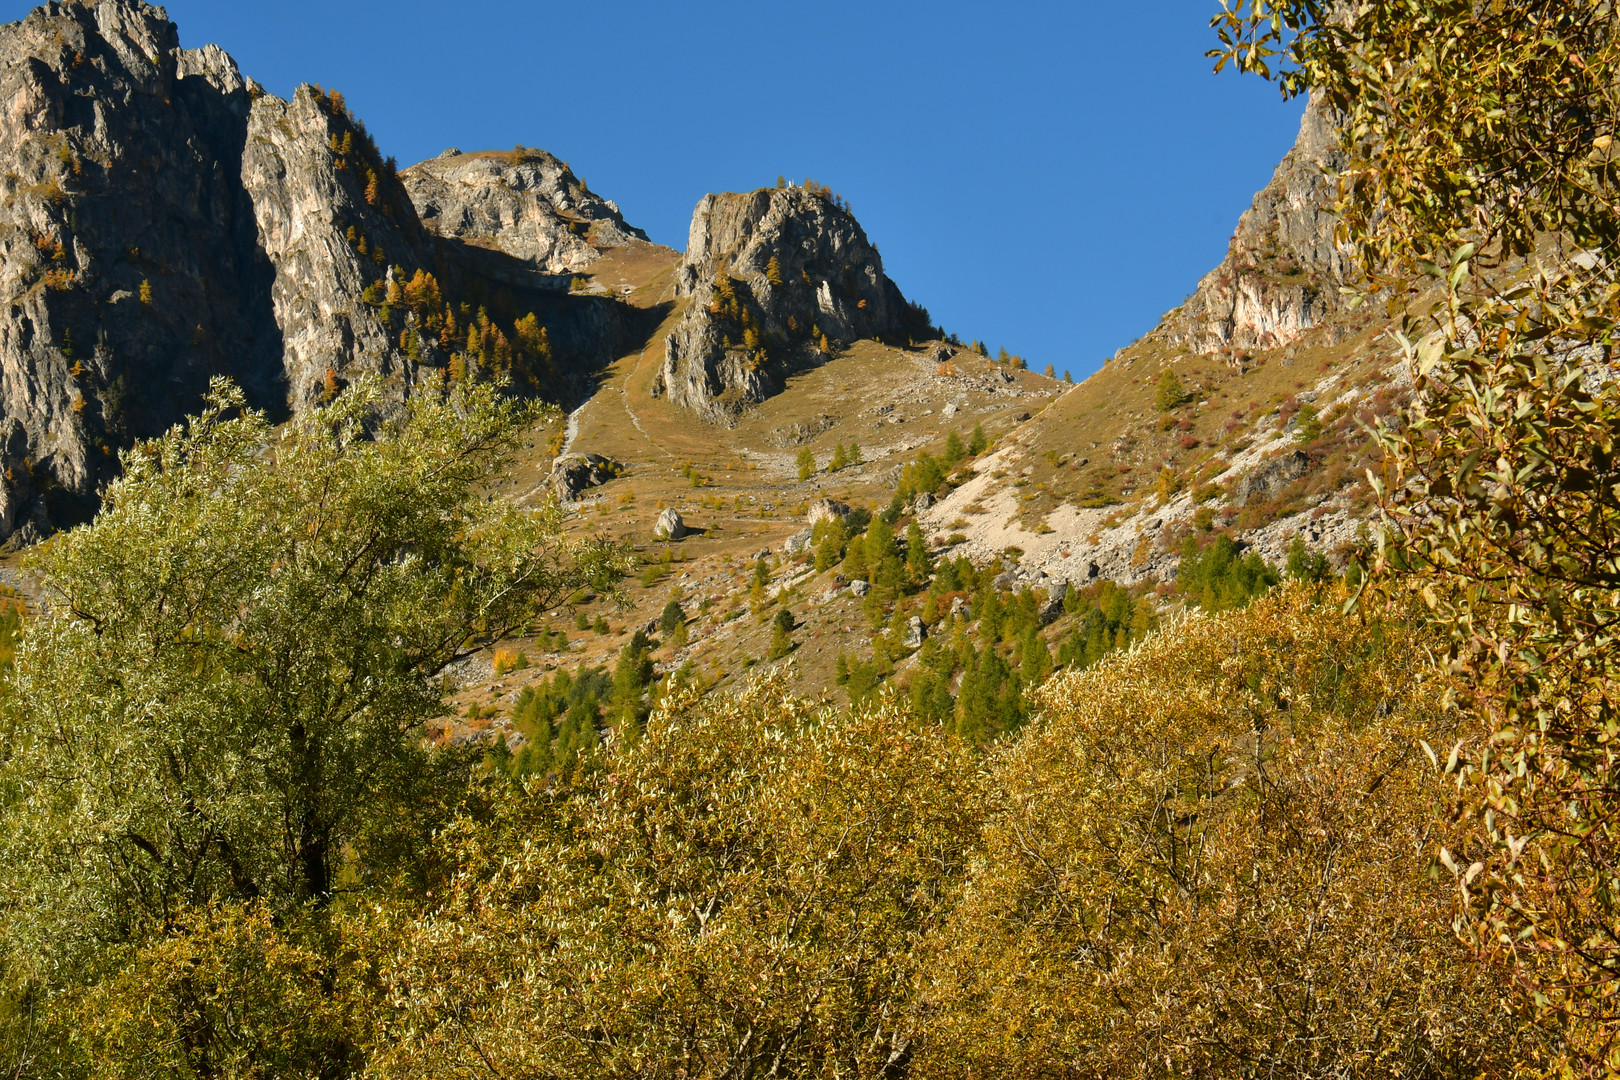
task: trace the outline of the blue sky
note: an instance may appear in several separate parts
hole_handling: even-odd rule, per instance
[[[466,150],[531,145],[556,153],[659,242],[683,248],[692,207],[705,192],[772,185],[778,175],[816,178],[844,195],[883,255],[888,274],[947,329],[1084,376],[1177,304],[1220,259],[1237,218],[1295,138],[1301,108],[1261,82],[1209,73],[1211,0],[1016,2],[706,2],[555,3],[550,0],[171,0],[166,6],[188,48],[213,41],[234,55],[244,70],[280,95],[306,80],[341,89],[386,152],[407,165],[453,145]],[[5,0],[0,13],[16,19],[30,6]]]

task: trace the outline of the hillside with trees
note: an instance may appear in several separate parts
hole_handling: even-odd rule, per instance
[[[1620,1074],[1620,921],[1615,623],[1620,616],[1620,386],[1616,373],[1620,24],[1609,0],[1412,3],[1237,0],[1213,20],[1212,61],[1276,83],[1334,122],[1332,205],[1336,298],[1318,337],[1258,341],[1276,322],[1201,340],[1187,328],[1250,288],[1285,306],[1314,286],[1236,252],[1200,299],[1076,388],[951,337],[839,341],[712,426],[656,390],[667,357],[640,347],[601,369],[598,390],[567,418],[503,378],[437,378],[399,400],[385,374],[356,372],[280,423],[222,377],[189,420],[125,449],[93,519],[33,547],[0,612],[0,1074],[19,1078],[1064,1077],[1590,1077]],[[684,263],[628,243],[587,266],[664,334],[754,312],[725,268],[676,284]],[[490,363],[539,358],[537,326],[464,310],[424,268],[376,298]],[[329,150],[376,173],[379,206],[395,189],[357,138]],[[808,185],[755,201],[841,213]],[[756,266],[765,289],[793,287],[778,258]],[[1327,546],[1330,520],[1364,526]]]

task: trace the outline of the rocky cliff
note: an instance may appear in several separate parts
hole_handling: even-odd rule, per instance
[[[424,225],[440,237],[453,238],[473,247],[499,251],[544,273],[568,274],[585,269],[598,258],[602,249],[648,238],[644,232],[627,224],[616,204],[595,194],[562,162],[544,151],[521,147],[509,152],[464,153],[453,149],[401,172],[401,179]]]
[[[930,333],[927,312],[908,303],[883,271],[881,257],[853,216],[827,191],[791,187],[706,195],[694,212],[685,256],[677,272],[676,295],[690,298],[685,316],[666,341],[666,356],[656,390],[708,419],[728,423],[742,407],[780,392],[786,376],[813,363],[841,344],[869,338],[904,341],[908,336],[925,337]]]
[[[116,471],[116,450],[194,413],[209,378],[223,373],[244,385],[254,403],[278,415],[311,406],[358,372],[378,373],[400,394],[426,378],[489,377],[563,397],[570,364],[609,360],[627,331],[621,305],[493,278],[488,267],[423,228],[406,187],[339,96],[305,85],[289,101],[267,94],[215,46],[183,51],[164,10],[133,0],[46,4],[0,32],[0,293],[0,536],[35,536],[93,513],[99,488]],[[509,182],[539,186],[553,214],[594,220],[597,242],[639,235],[548,157],[532,153],[523,165],[496,171]],[[571,259],[557,243],[546,259]]]
[[[1257,194],[1250,209],[1242,215],[1223,262],[1202,279],[1188,303],[1165,318],[1162,328],[1169,341],[1205,354],[1270,349],[1288,345],[1338,310],[1338,287],[1350,270],[1345,254],[1334,241],[1334,217],[1330,210],[1336,195],[1336,181],[1325,173],[1342,165],[1337,128],[1327,110],[1314,98],[1305,109],[1297,142],[1278,166],[1270,183]]]

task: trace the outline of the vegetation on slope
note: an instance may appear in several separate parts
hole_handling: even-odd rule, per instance
[[[801,701],[770,680],[729,696],[677,677],[651,692],[643,648],[626,646],[617,668],[552,679],[525,706],[576,767],[495,771],[421,740],[423,722],[444,712],[444,667],[549,604],[631,569],[612,547],[565,545],[553,514],[526,514],[481,497],[522,416],[479,391],[413,401],[397,420],[378,420],[362,387],[278,437],[222,389],[204,419],[134,451],[95,524],[57,539],[40,557],[53,602],[20,639],[0,743],[0,1067],[16,1076],[1357,1076],[1600,1075],[1618,1070],[1615,697],[1617,393],[1610,363],[1620,290],[1610,258],[1620,233],[1611,151],[1620,44],[1606,0],[1362,4],[1353,27],[1326,23],[1318,0],[1253,1],[1218,18],[1233,61],[1268,73],[1283,48],[1287,87],[1322,89],[1351,122],[1344,222],[1378,288],[1444,302],[1409,314],[1403,331],[1418,377],[1415,406],[1383,426],[1385,527],[1353,595],[1302,552],[1281,590],[1216,543],[1188,549],[1187,584],[1215,614],[1190,613],[1099,660],[1089,628],[1074,666],[1022,698],[1022,716],[979,732],[999,682],[970,714],[920,695],[864,694],[848,709]],[[959,593],[978,626],[956,704],[988,664],[1043,665],[985,569],[931,560],[884,514],[819,537],[813,558],[863,563],[890,636],[902,604]],[[1557,233],[1586,254],[1504,284],[1510,260]],[[1128,596],[1097,589],[1097,646],[1135,637]],[[600,747],[565,744],[566,714],[592,700]],[[790,650],[796,620],[757,603]]]

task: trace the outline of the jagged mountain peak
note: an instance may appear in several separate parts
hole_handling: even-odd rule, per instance
[[[803,187],[781,187],[750,192],[707,194],[694,211],[687,249],[676,275],[675,294],[690,298],[686,316],[668,340],[660,387],[675,401],[714,421],[730,422],[740,408],[779,392],[787,374],[818,362],[838,346],[864,339],[901,341],[930,334],[927,312],[908,303],[883,270],[881,257],[854,216],[828,190]]]
[[[1285,347],[1330,319],[1340,306],[1337,288],[1351,276],[1348,253],[1334,240],[1336,219],[1331,209],[1337,191],[1332,172],[1343,166],[1337,124],[1322,100],[1312,97],[1303,113],[1298,139],[1238,223],[1223,262],[1204,277],[1186,304],[1167,315],[1160,328],[1169,344],[1184,345],[1201,354],[1247,352]]]
[[[518,146],[512,150],[465,153],[454,149],[402,171],[401,178],[425,225],[438,236],[497,250],[547,273],[572,273],[586,269],[607,249],[649,239],[643,231],[627,223],[615,202],[597,195],[562,161],[543,150]]]

